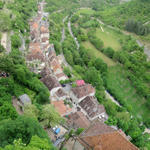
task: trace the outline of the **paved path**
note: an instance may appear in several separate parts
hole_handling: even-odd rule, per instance
[[[71,21],[69,19],[68,25],[68,29],[70,33],[70,34],[73,38],[76,44],[78,50],[80,46],[80,45],[77,39],[74,35],[71,28]]]
[[[26,51],[25,50],[25,41],[24,37],[20,34],[19,35],[21,40],[21,44],[22,43],[20,48],[18,49],[22,52]]]
[[[3,34],[2,32],[1,44],[6,50],[7,47],[7,33],[5,31]]]

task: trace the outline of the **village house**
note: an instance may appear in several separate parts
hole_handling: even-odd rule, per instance
[[[40,80],[47,86],[48,90],[49,89],[51,97],[52,96],[53,96],[57,90],[61,88],[61,86],[55,77],[56,76],[50,75],[48,75],[44,77]]]
[[[83,112],[79,111],[78,111],[74,113],[72,113],[68,116],[67,125],[70,127],[75,129],[82,128],[86,129],[87,128],[90,126],[90,122],[86,116],[85,116]]]
[[[105,121],[109,118],[108,117],[106,113],[105,109],[103,105],[98,104],[97,99],[96,100],[94,96],[89,96],[85,97],[79,104],[78,107],[82,108],[81,109],[81,111],[83,111],[85,115],[89,116],[88,117],[91,121],[97,118],[99,118],[103,121]]]
[[[49,44],[44,45],[46,44],[42,45],[41,45],[43,50],[45,54],[45,56],[48,56],[48,49],[50,48],[50,44],[48,43]]]
[[[89,128],[87,129],[79,136],[78,141],[84,146],[86,150],[138,150],[138,148],[131,143],[131,142],[127,140],[127,138],[123,136],[120,132],[120,131],[114,129],[107,125],[103,123],[98,120],[94,120],[96,121],[93,121]]]
[[[51,74],[51,72],[49,68],[48,67],[44,67],[41,71],[40,74],[42,79],[43,78],[46,76]]]
[[[76,88],[72,88],[70,92],[70,96],[74,104],[76,104],[76,105],[82,101],[85,97],[90,96],[94,96],[95,94],[95,90],[92,86],[91,84],[83,84],[85,85],[74,87]]]
[[[33,43],[34,42],[38,42],[39,40],[39,34],[38,30],[39,26],[37,22],[32,22],[30,26],[30,37]]]
[[[69,79],[68,78],[63,72],[63,70],[59,61],[58,57],[57,57],[55,52],[54,45],[51,45],[49,48],[48,53],[49,65],[55,76],[57,77],[58,81],[65,80]]]
[[[41,39],[44,38],[48,38],[49,40],[49,31],[48,26],[41,25],[40,30]]]
[[[55,108],[62,117],[68,115],[72,112],[72,107],[71,109],[69,105],[65,105],[63,100],[59,100],[61,101],[52,101],[51,104],[54,105]]]
[[[45,67],[45,60],[42,50],[41,52],[40,43],[30,43],[29,48],[29,53],[27,55],[27,61],[26,61],[29,67],[33,72],[38,73]]]
[[[62,88],[59,88],[54,94],[53,96],[58,100],[64,100],[69,99],[69,97]]]
[[[62,73],[56,74],[56,76],[58,80],[59,81],[63,80],[67,80],[68,78],[63,72]]]
[[[63,72],[62,68],[57,59],[57,57],[53,57],[53,59],[51,61],[51,69],[53,70],[54,74],[59,74]]]
[[[35,43],[32,43],[32,41],[29,45],[29,54],[27,55],[27,59],[30,61],[37,59],[41,61],[42,63],[44,60],[44,56],[41,50],[40,43],[39,42]]]

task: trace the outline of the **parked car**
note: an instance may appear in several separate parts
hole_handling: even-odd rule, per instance
[[[57,126],[56,126],[52,128],[54,133],[56,134],[56,135],[60,133],[60,128]]]

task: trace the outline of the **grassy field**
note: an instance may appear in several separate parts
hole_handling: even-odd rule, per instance
[[[95,11],[89,8],[83,8],[85,9],[80,9],[75,13],[79,15],[82,14],[86,14],[90,15],[94,13]]]
[[[88,49],[89,54],[92,56],[99,57],[109,66],[114,66],[115,64],[115,62],[113,61],[105,55],[99,51],[88,41],[82,43],[84,47]]]
[[[110,29],[108,29],[108,28],[101,25],[101,27],[96,30],[96,36],[101,39],[104,43],[104,47],[106,48],[107,47],[111,47],[116,51],[121,50],[121,46],[119,42],[120,36],[122,36],[118,34],[120,33],[115,33],[117,32]]]
[[[147,105],[146,102],[146,100],[142,97],[141,97],[136,93],[136,89],[131,85],[130,81],[126,79],[125,75],[125,71],[119,66],[113,66],[115,67],[110,67],[108,71],[107,84],[108,89],[110,89],[114,91],[115,95],[119,96],[122,99],[127,102],[127,104],[131,105],[133,110],[133,114],[136,116],[141,117],[147,119],[149,118],[150,110]]]

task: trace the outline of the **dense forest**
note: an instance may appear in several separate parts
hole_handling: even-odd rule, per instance
[[[0,149],[14,149],[18,150],[23,149],[55,149],[52,144],[47,134],[37,120],[46,120],[46,118],[43,114],[45,108],[50,106],[46,105],[49,101],[49,91],[45,85],[39,80],[39,75],[34,74],[27,68],[23,54],[18,50],[21,45],[21,40],[19,34],[21,34],[26,38],[29,34],[29,27],[28,22],[31,17],[36,13],[37,9],[37,1],[35,0],[25,1],[27,0],[15,0],[13,1],[1,1],[0,6],[1,7],[0,14],[1,22],[0,31],[2,35],[4,31],[5,33],[14,32],[10,39],[11,41],[11,52],[7,55],[6,49],[1,45],[0,62],[0,71],[7,73],[7,78],[0,77],[0,134],[1,132],[0,141]],[[25,108],[25,112],[24,116],[20,116],[16,111],[12,104],[12,100],[16,97],[17,98],[26,92],[31,98],[34,104],[29,107]],[[26,39],[26,44],[28,44],[28,39]],[[56,119],[54,121],[50,120],[54,123]]]

